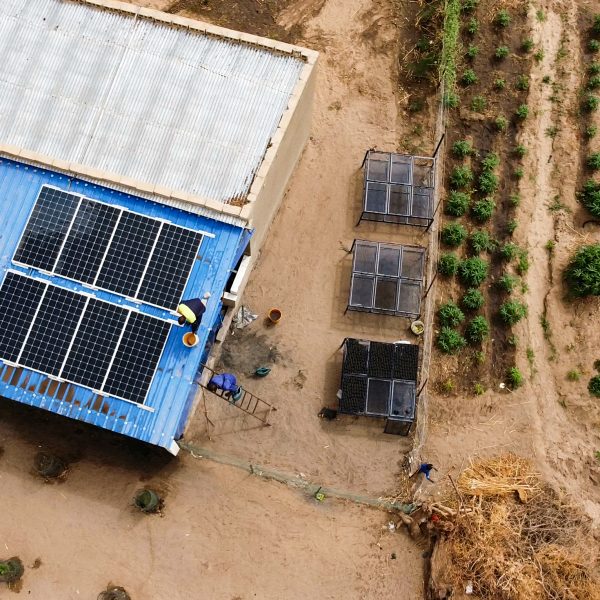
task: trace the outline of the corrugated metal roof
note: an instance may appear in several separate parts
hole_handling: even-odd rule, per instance
[[[128,14],[60,0],[3,0],[0,4],[0,130],[2,143],[166,188],[224,202],[245,197],[304,65],[302,58],[297,57]]]
[[[10,367],[0,362],[0,394],[11,399],[89,423],[167,448],[171,448],[173,440],[181,434],[191,406],[190,400],[195,388],[194,380],[212,324],[217,320],[221,307],[221,295],[232,268],[244,230],[227,224],[76,179],[72,179],[51,171],[0,158],[0,219],[3,225],[0,231],[0,283],[10,268],[51,282],[65,288],[90,293],[89,289],[75,282],[16,266],[11,261],[23,229],[42,185],[47,184],[120,206],[197,230],[214,234],[214,238],[205,237],[183,297],[200,297],[206,290],[212,293],[199,331],[200,343],[193,349],[185,348],[181,341],[184,329],[172,327],[145,405],[154,408],[154,412],[147,411],[132,403],[113,398],[101,398],[91,391],[73,384],[53,382],[45,376],[26,369]],[[119,295],[98,291],[93,294],[101,299],[125,305],[133,305]],[[155,307],[140,305],[139,309],[148,314],[165,317],[168,313]]]

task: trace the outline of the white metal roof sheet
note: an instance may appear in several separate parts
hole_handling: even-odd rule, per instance
[[[297,82],[304,63],[302,58],[129,14],[64,0],[1,0],[0,5],[0,142],[80,165],[226,203],[245,196]]]

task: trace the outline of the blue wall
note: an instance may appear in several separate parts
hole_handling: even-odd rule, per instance
[[[244,230],[240,228],[53,172],[0,158],[0,282],[8,269],[39,277],[66,288],[89,293],[89,289],[75,282],[11,264],[11,260],[41,187],[46,184],[85,195],[90,198],[118,205],[149,216],[162,218],[182,226],[211,233],[215,238],[205,236],[185,291],[182,298],[201,297],[207,290],[212,294],[199,331],[200,343],[193,349],[186,348],[181,341],[183,333],[188,330],[175,325],[171,330],[145,405],[154,409],[152,413],[135,404],[114,398],[100,398],[91,391],[74,384],[53,382],[43,375],[24,369],[16,369],[0,363],[0,394],[11,399],[83,421],[166,448],[172,447],[172,441],[181,434],[187,420],[195,390],[194,380],[211,327],[218,322],[223,289],[235,264]],[[130,303],[121,296],[97,290],[94,296],[115,303],[137,307],[147,314],[174,319],[169,313],[158,308]]]

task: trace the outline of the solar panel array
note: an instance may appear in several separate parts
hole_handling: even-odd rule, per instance
[[[139,313],[131,309],[115,305],[14,272],[8,272],[0,289],[0,359],[67,381],[90,388],[99,393],[138,403],[144,403],[170,329],[169,322]]]
[[[182,227],[47,186],[43,185],[14,257],[15,263],[36,268],[166,309],[174,309],[179,303],[203,237],[201,233]]]

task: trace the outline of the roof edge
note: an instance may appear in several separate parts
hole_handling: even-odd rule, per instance
[[[205,34],[229,39],[233,41],[259,46],[266,50],[298,56],[311,65],[317,62],[318,52],[304,47],[273,40],[263,37],[213,25],[203,21],[168,13],[154,9],[142,7],[117,0],[72,0],[78,3],[104,9],[122,12],[155,20],[173,26],[179,26],[189,28]]]

